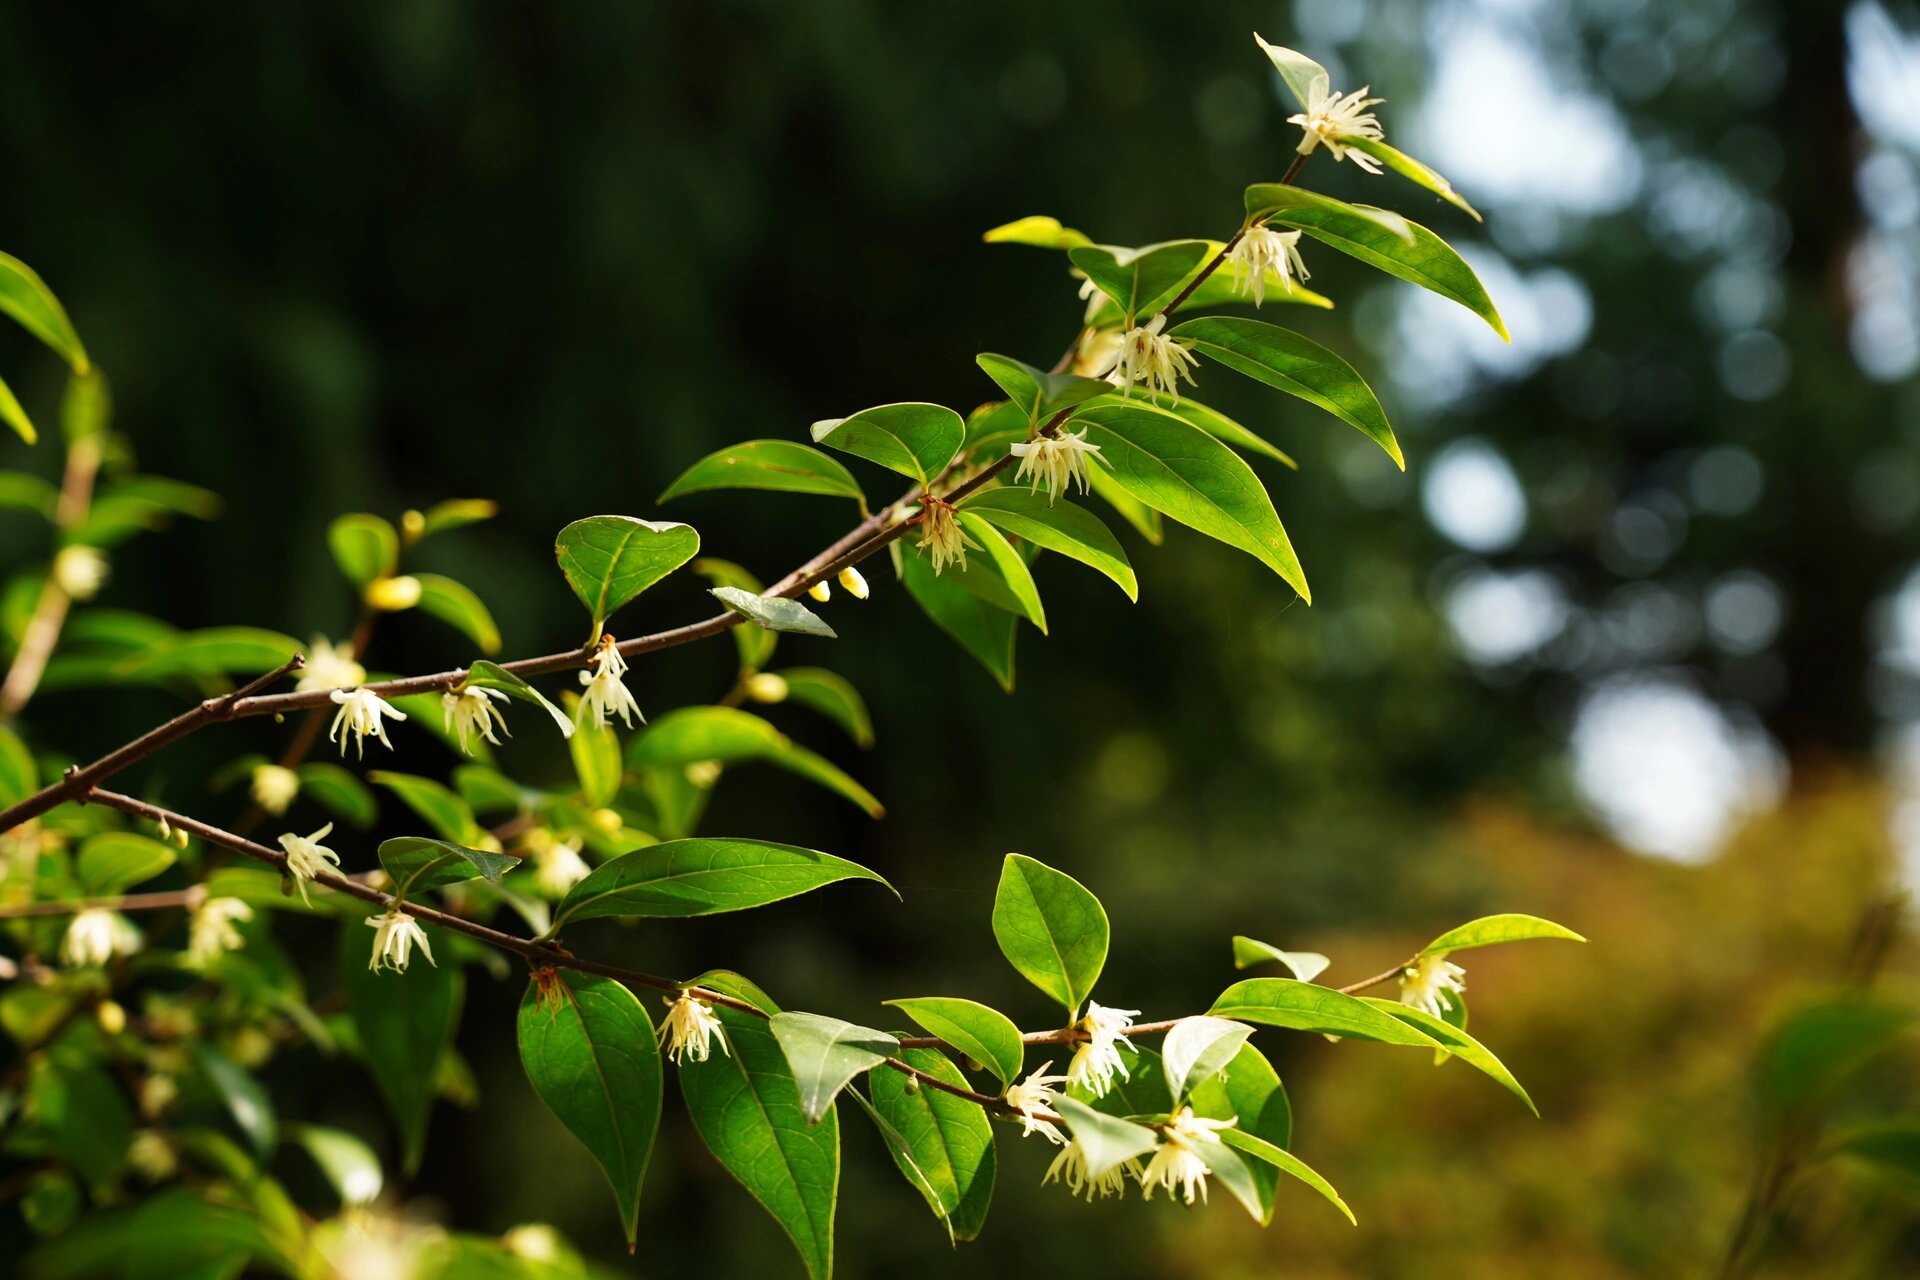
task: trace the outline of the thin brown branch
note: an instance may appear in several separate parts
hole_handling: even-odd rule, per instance
[[[14,659],[0,685],[0,720],[10,720],[24,708],[33,695],[58,642],[72,600],[50,567]],[[89,437],[70,443],[54,516],[55,529],[65,534],[79,527],[89,512],[101,458],[99,442]]]

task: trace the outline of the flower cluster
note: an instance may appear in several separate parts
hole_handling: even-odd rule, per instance
[[[964,573],[966,566],[966,549],[981,550],[980,546],[964,530],[952,505],[930,496],[923,503],[921,549],[927,552],[930,563],[937,576],[949,564],[957,564]]]
[[[1075,1026],[1084,1035],[1069,1064],[1066,1079],[1069,1084],[1097,1098],[1104,1096],[1111,1087],[1116,1074],[1123,1080],[1131,1077],[1119,1052],[1138,1053],[1126,1033],[1139,1011],[1107,1008],[1089,1000],[1086,1013]]]
[[[1088,473],[1092,462],[1102,462],[1099,445],[1087,442],[1085,429],[1077,433],[1063,430],[1051,435],[1040,434],[1029,440],[1011,444],[1011,454],[1022,460],[1015,474],[1016,483],[1032,478],[1032,488],[1036,490],[1043,485],[1048,489],[1051,504],[1077,480],[1083,494],[1089,487]]]
[[[1144,325],[1125,332],[1112,364],[1100,375],[1129,394],[1135,385],[1145,384],[1150,392],[1167,395],[1178,404],[1178,380],[1196,384],[1192,372],[1200,364],[1190,351],[1191,342],[1162,335],[1166,315],[1158,313]]]

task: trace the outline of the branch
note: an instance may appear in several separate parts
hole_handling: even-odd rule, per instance
[[[0,686],[0,720],[10,720],[24,708],[32,696],[56,647],[72,600],[50,567],[12,664]],[[76,529],[87,517],[101,460],[99,442],[90,438],[73,441],[69,446],[55,514],[55,527],[63,533]]]

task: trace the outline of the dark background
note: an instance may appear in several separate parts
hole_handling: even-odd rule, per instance
[[[1335,312],[1273,315],[1353,357],[1380,390],[1408,452],[1407,476],[1336,421],[1206,369],[1201,394],[1299,457],[1299,474],[1260,464],[1316,590],[1311,610],[1251,560],[1180,530],[1160,549],[1131,539],[1142,604],[1079,570],[1043,566],[1053,636],[1023,635],[1017,692],[1004,697],[878,572],[871,602],[830,606],[840,642],[783,640],[782,657],[850,674],[873,705],[881,747],[864,756],[798,709],[773,718],[854,770],[890,807],[879,825],[779,774],[729,777],[704,829],[827,847],[875,866],[906,894],[903,907],[858,885],[750,917],[592,936],[599,953],[660,972],[739,967],[789,1005],[854,1016],[893,995],[966,991],[1033,1025],[1048,1014],[995,954],[986,919],[999,855],[1014,848],[1069,869],[1106,898],[1117,942],[1101,995],[1159,1016],[1199,1007],[1230,979],[1230,933],[1329,951],[1345,978],[1371,973],[1459,918],[1505,908],[1561,917],[1597,944],[1475,960],[1475,1027],[1533,1089],[1548,1120],[1518,1118],[1488,1083],[1398,1060],[1352,1068],[1354,1046],[1275,1046],[1300,1110],[1299,1149],[1348,1193],[1363,1222],[1354,1234],[1302,1193],[1263,1237],[1221,1205],[1189,1217],[1079,1207],[1038,1182],[1044,1153],[1002,1145],[1001,1190],[986,1240],[956,1255],[851,1116],[839,1237],[845,1275],[973,1274],[1002,1265],[1192,1275],[1451,1275],[1468,1268],[1588,1276],[1698,1271],[1736,1209],[1748,1158],[1740,1063],[1785,993],[1832,970],[1859,907],[1893,877],[1903,770],[1881,763],[1915,706],[1909,657],[1920,433],[1910,374],[1916,207],[1912,13],[1761,0],[892,5],[816,3],[0,8],[0,241],[57,289],[104,369],[143,467],[220,491],[225,514],[120,553],[107,600],[191,627],[236,622],[339,637],[353,617],[322,537],[333,514],[491,496],[500,519],[428,544],[418,563],[476,584],[518,656],[577,644],[581,621],[547,550],[562,523],[597,511],[646,515],[677,471],[714,447],[901,399],[971,406],[992,394],[971,356],[996,349],[1044,366],[1073,335],[1079,304],[1058,257],[979,242],[988,226],[1043,212],[1120,245],[1232,231],[1244,183],[1278,178],[1298,135],[1250,31],[1305,49],[1384,97],[1387,135],[1446,168],[1488,217],[1484,229],[1410,185],[1315,157],[1310,185],[1399,208],[1473,252],[1518,339],[1512,352],[1325,249],[1308,258]],[[519,984],[476,982],[460,1042],[483,1086],[477,1113],[440,1112],[412,1207],[469,1230],[551,1219],[595,1255],[620,1256],[600,1177],[531,1098],[506,1031]],[[640,1271],[785,1272],[778,1233],[671,1118],[648,1183]],[[734,492],[673,503],[716,553],[774,579],[851,522],[846,503]],[[1481,441],[1525,499],[1525,520],[1479,547],[1451,535],[1433,462],[1459,440]],[[170,713],[162,694],[45,696],[40,736],[86,756]],[[367,1083],[294,1053],[269,1071],[289,1111],[385,1136]],[[1461,638],[1475,580],[1545,591],[1558,621],[1535,643],[1492,655]],[[646,659],[630,680],[648,711],[719,697],[732,676],[731,648],[707,644]],[[1780,804],[1706,866],[1743,817],[1731,799],[1677,845],[1617,823],[1621,794],[1660,814],[1663,780],[1683,807],[1721,793]],[[253,724],[171,748],[146,780],[185,789],[242,750],[276,750],[286,731]],[[435,622],[384,623],[370,665],[434,670],[471,656]],[[654,590],[615,629],[648,630],[702,616],[698,582]],[[58,373],[9,331],[0,361],[25,401],[51,405]],[[1478,32],[1535,70],[1504,92],[1442,92],[1503,74]],[[558,780],[564,760],[523,741],[507,759]],[[396,766],[437,772],[446,758],[414,734]],[[1669,778],[1605,771],[1622,757],[1679,760]],[[44,554],[26,523],[0,524],[13,561]],[[5,464],[52,471],[54,450],[7,445]]]

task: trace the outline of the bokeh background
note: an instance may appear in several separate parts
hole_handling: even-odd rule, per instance
[[[1048,1013],[996,954],[986,920],[1000,854],[1019,849],[1072,871],[1106,899],[1117,939],[1102,994],[1160,1017],[1201,1007],[1232,978],[1229,934],[1330,953],[1338,978],[1374,972],[1461,918],[1511,908],[1558,918],[1593,938],[1471,956],[1474,1028],[1533,1089],[1539,1122],[1480,1076],[1358,1046],[1272,1042],[1298,1110],[1297,1147],[1357,1208],[1357,1231],[1300,1191],[1263,1234],[1233,1208],[1086,1207],[1039,1183],[1046,1153],[1007,1144],[986,1239],[954,1253],[865,1126],[848,1124],[841,1274],[1250,1276],[1707,1275],[1746,1196],[1761,1141],[1749,1064],[1777,1017],[1839,977],[1862,913],[1920,878],[1920,167],[1920,16],[1910,6],[1794,0],[1299,0],[1291,4],[743,2],[470,6],[413,2],[320,6],[0,6],[0,246],[35,264],[76,316],[145,468],[221,491],[224,516],[128,547],[107,598],[190,627],[235,622],[339,636],[352,614],[322,538],[333,514],[491,496],[500,519],[428,545],[421,563],[479,584],[516,654],[576,644],[580,620],[548,553],[553,531],[584,513],[658,514],[654,495],[709,449],[902,398],[969,407],[992,394],[971,357],[995,349],[1044,365],[1072,337],[1079,304],[1057,256],[979,242],[986,227],[1044,212],[1114,244],[1230,232],[1245,182],[1278,178],[1296,135],[1252,31],[1312,53],[1346,86],[1371,82],[1390,138],[1444,170],[1488,217],[1479,227],[1411,186],[1315,158],[1308,182],[1425,220],[1469,253],[1516,336],[1506,347],[1467,313],[1308,246],[1314,282],[1339,309],[1284,317],[1369,371],[1407,447],[1404,476],[1355,432],[1214,369],[1203,394],[1301,459],[1268,478],[1319,601],[1309,610],[1253,561],[1184,532],[1133,550],[1143,604],[1074,569],[1043,573],[1054,634],[1023,636],[1017,690],[1004,696],[883,580],[866,606],[833,605],[840,642],[788,640],[785,655],[852,674],[873,705],[881,748],[864,755],[798,710],[774,718],[858,773],[891,807],[881,824],[777,774],[724,781],[707,829],[795,840],[874,864],[905,892],[904,906],[853,889],[730,920],[601,933],[598,950],[656,972],[737,966],[789,1005],[860,1017],[887,996],[964,990],[1036,1024]],[[481,1085],[477,1110],[440,1109],[410,1209],[476,1231],[549,1220],[614,1267],[644,1274],[796,1275],[779,1232],[706,1156],[672,1103],[630,1262],[597,1172],[530,1095],[511,1047],[518,980],[476,985],[459,1041]],[[1912,1203],[1841,1166],[1801,1189],[1773,1255],[1773,1275],[1892,1275],[1920,1260]],[[774,577],[841,530],[851,514],[820,498],[718,493],[674,504],[716,553]],[[287,1111],[392,1142],[367,1082],[309,1052],[282,1055],[267,1074]],[[163,694],[45,695],[36,714],[77,755],[101,750],[169,712]],[[731,649],[709,644],[647,659],[634,682],[649,710],[717,698],[731,678]],[[254,724],[171,748],[146,779],[190,783],[287,732]],[[403,617],[380,633],[374,666],[431,670],[470,656],[437,624]],[[11,330],[0,355],[22,399],[51,404],[58,374]],[[629,629],[701,617],[693,581],[651,592]],[[9,563],[45,554],[30,524],[0,524]],[[1896,944],[1879,981],[1911,993],[1913,952]],[[54,452],[4,444],[5,465],[53,467]],[[435,747],[407,742],[400,768],[440,769]],[[540,743],[508,758],[560,773]]]

